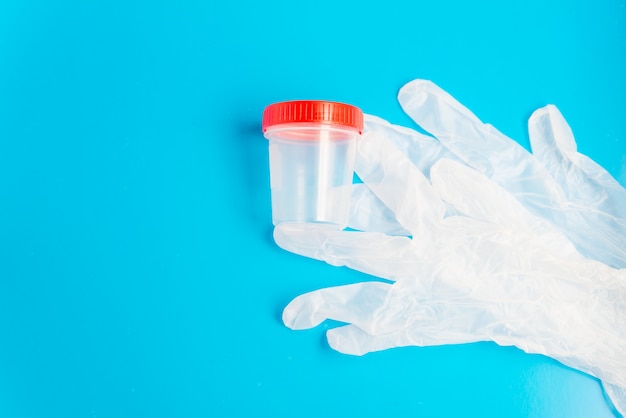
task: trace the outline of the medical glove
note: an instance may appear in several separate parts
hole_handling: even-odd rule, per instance
[[[411,236],[394,236],[378,232],[327,231],[308,227],[281,225],[275,229],[275,240],[283,249],[338,265],[344,265],[395,283],[369,282],[315,291],[296,298],[285,309],[282,320],[293,329],[311,328],[328,318],[350,323],[327,332],[332,347],[342,352],[356,354],[408,345],[433,345],[491,340],[503,345],[514,345],[527,352],[548,355],[568,365],[600,378],[617,406],[623,410],[626,381],[626,357],[623,351],[626,341],[626,272],[580,256],[564,235],[545,220],[532,214],[508,192],[471,168],[444,158],[431,166],[429,179],[396,147],[383,137],[365,135],[359,146],[357,172],[366,185],[393,214],[398,222]]]
[[[468,165],[478,170],[511,193],[533,213],[546,219],[558,226],[583,255],[615,267],[626,267],[626,192],[607,171],[587,157],[578,153],[571,130],[554,105],[543,108],[534,113],[529,122],[529,131],[533,155],[528,152],[516,142],[506,136],[490,125],[482,122],[471,112],[439,87],[427,80],[413,80],[400,89],[398,99],[403,109],[419,126],[432,135]]]

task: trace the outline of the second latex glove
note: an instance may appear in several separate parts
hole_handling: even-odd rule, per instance
[[[287,250],[326,261],[334,265],[342,265],[397,282],[393,285],[373,282],[322,290],[297,297],[285,310],[283,318],[288,326],[298,329],[312,327],[329,317],[352,324],[329,331],[329,343],[340,351],[355,354],[405,345],[432,345],[492,340],[504,345],[515,345],[528,352],[545,354],[600,378],[614,389],[612,397],[626,386],[626,358],[622,350],[624,344],[626,297],[624,272],[580,257],[565,238],[540,219],[527,212],[513,197],[467,167],[445,161],[435,164],[431,171],[431,184],[402,153],[379,138],[366,136],[359,148],[357,167],[360,176],[395,215],[402,226],[412,233],[413,239],[376,233],[335,232],[277,227],[275,234],[276,242]],[[442,199],[467,216],[446,216],[446,206]]]
[[[475,168],[511,193],[534,214],[549,220],[563,231],[583,255],[615,267],[626,267],[626,190],[603,168],[587,157],[577,152],[573,135],[568,125],[555,106],[547,106],[536,111],[529,120],[529,132],[533,154],[529,153],[516,142],[506,136],[490,125],[482,122],[475,115],[446,92],[428,80],[417,80],[408,83],[399,91],[398,99],[405,112],[422,128],[437,138],[441,143],[469,166]]]

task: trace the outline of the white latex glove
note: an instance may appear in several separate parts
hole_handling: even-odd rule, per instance
[[[595,261],[583,259],[564,236],[550,224],[530,213],[510,194],[473,170],[444,159],[431,167],[431,183],[404,154],[383,137],[366,135],[358,148],[357,173],[413,238],[368,232],[324,231],[279,225],[275,231],[276,242],[285,249],[337,265],[343,265],[396,282],[392,284],[372,282],[321,290],[300,296],[288,305],[283,316],[286,325],[294,329],[309,328],[329,317],[352,324],[328,331],[329,344],[339,351],[355,354],[405,345],[432,345],[491,340],[503,345],[514,345],[528,352],[544,354],[601,379],[618,407],[624,412],[623,390],[626,386],[626,356],[622,347],[626,346],[626,270],[617,270]],[[449,216],[448,205],[457,215]]]
[[[626,191],[607,171],[587,157],[578,153],[571,130],[555,106],[548,106],[535,112],[529,121],[529,130],[533,154],[528,153],[525,149],[490,125],[482,122],[470,111],[439,87],[427,80],[415,80],[405,85],[399,92],[398,99],[405,112],[422,128],[438,139],[445,147],[468,165],[478,170],[511,193],[531,212],[548,220],[560,228],[583,255],[615,267],[626,267]]]

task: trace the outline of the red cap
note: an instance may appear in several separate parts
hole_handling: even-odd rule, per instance
[[[354,106],[342,103],[326,101],[306,100],[300,100],[298,101],[292,101],[275,103],[266,107],[263,114],[262,129],[264,133],[271,126],[295,123],[318,123],[328,125],[332,125],[356,130],[361,134],[363,130],[363,114],[361,110]]]

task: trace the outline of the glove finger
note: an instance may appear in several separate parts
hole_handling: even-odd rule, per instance
[[[433,138],[417,132],[409,128],[391,124],[385,120],[376,116],[364,114],[365,132],[363,137],[384,137],[412,161],[415,166],[427,177],[433,163],[444,156],[452,158],[457,158],[441,144]],[[353,229],[374,232],[382,232],[393,235],[411,235],[397,221],[392,211],[381,201],[374,194],[365,184],[354,184],[352,190],[351,211],[348,226]]]
[[[581,258],[581,256],[563,233],[549,222],[532,214],[516,199],[512,195],[480,173],[473,169],[456,162],[443,159],[436,163],[431,170],[431,180],[433,187],[444,201],[448,202],[457,210],[472,219],[499,226],[509,231],[514,230],[519,231],[519,235],[529,233],[536,234],[534,241],[539,245],[548,245],[552,253],[567,257]]]
[[[372,315],[380,306],[384,305],[391,285],[380,282],[364,282],[355,284],[327,288],[303,294],[295,298],[285,307],[282,317],[284,324],[288,327],[295,330],[313,328],[328,319],[349,323],[359,324],[363,327],[367,327],[367,321],[371,322]]]
[[[445,212],[445,206],[435,193],[426,178],[413,163],[382,134],[375,132],[363,137],[359,143],[355,167],[357,174],[386,206],[391,209],[400,224],[414,235],[425,237],[430,233],[431,227],[442,219]]]
[[[571,220],[584,227],[568,229],[567,233],[585,255],[615,267],[626,267],[626,190],[603,168],[589,158],[577,152],[574,136],[568,124],[555,106],[547,106],[534,112],[529,121],[529,134],[533,151],[559,183],[570,201],[570,207],[576,211],[570,215]]]
[[[414,274],[418,264],[411,240],[407,237],[399,236],[391,236],[380,233],[341,231],[326,230],[304,225],[281,224],[274,228],[274,239],[278,246],[292,253],[324,261],[334,266],[346,266],[361,272],[390,280],[397,280]]]
[[[516,142],[502,134],[491,125],[482,123],[479,119],[450,95],[430,81],[424,80],[414,80],[401,88],[398,99],[405,112],[421,127],[434,136],[468,165],[476,169],[510,192],[526,207],[536,214],[557,223],[561,214],[553,209],[564,206],[564,196],[558,185],[541,164],[535,158]]]
[[[499,132],[492,126],[482,122],[468,109],[456,100],[449,94],[430,81],[417,79],[408,83],[401,88],[398,95],[398,101],[405,112],[422,128],[434,136],[462,159],[490,177],[494,174],[496,160],[489,156],[496,155],[505,155],[515,151],[516,156],[526,157],[521,151],[519,145]]]
[[[366,135],[369,133],[374,133],[382,135],[389,141],[399,150],[428,178],[431,166],[441,158],[445,158],[457,161],[461,161],[456,155],[446,148],[443,144],[432,137],[428,136],[406,127],[392,124],[385,120],[372,115],[366,115],[364,120]]]
[[[357,230],[372,232],[380,232],[391,235],[400,235],[407,236],[411,234],[401,226],[397,221],[393,213],[365,184],[361,183],[353,184],[351,199],[350,211],[348,227]]]
[[[448,160],[439,160],[433,167],[431,171],[431,182],[433,187],[443,200],[453,205],[455,209],[472,218],[482,221],[505,226],[513,225],[517,227],[527,224],[532,224],[536,217],[526,209],[508,192],[490,180],[484,175],[473,169],[458,163]]]
[[[372,352],[380,351],[395,347],[418,346],[423,347],[450,344],[459,344],[483,341],[483,339],[471,333],[459,331],[432,330],[414,330],[404,329],[385,334],[371,335],[353,324],[340,327],[331,329],[327,331],[327,339],[330,346],[335,350],[345,354],[356,355],[363,355]]]
[[[580,196],[578,200],[592,202],[597,201],[593,197],[606,190],[619,194],[622,203],[626,202],[626,190],[608,171],[588,157],[577,152],[577,147],[572,130],[556,106],[549,105],[534,111],[529,120],[529,137],[533,154],[537,157],[550,173],[561,185],[569,198]],[[581,187],[581,181],[593,184],[587,187]]]

